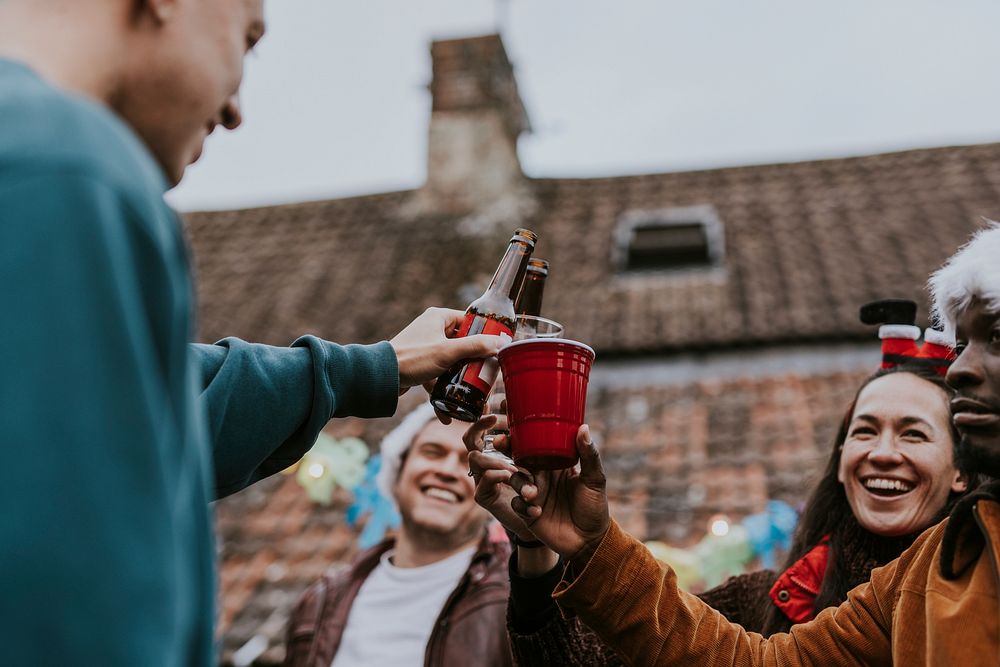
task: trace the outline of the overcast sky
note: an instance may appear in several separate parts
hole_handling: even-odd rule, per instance
[[[471,36],[493,32],[499,23],[535,133],[521,138],[520,155],[526,173],[535,177],[616,175],[854,155],[909,148],[1000,140],[1000,1],[987,0],[844,0],[823,3],[794,0],[509,0],[498,5],[495,0],[267,0],[268,34],[248,61],[243,93],[244,124],[237,132],[212,135],[204,156],[169,197],[182,210],[231,208],[415,188],[423,181],[430,101],[426,86],[430,79],[429,43],[433,38]]]

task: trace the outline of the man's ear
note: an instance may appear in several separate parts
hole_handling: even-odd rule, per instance
[[[968,479],[966,474],[957,470],[951,486],[951,491],[955,493],[964,493],[968,488]]]
[[[177,9],[178,0],[136,0],[139,7],[139,11],[147,13],[152,18],[159,24],[164,24],[170,21],[173,17]]]

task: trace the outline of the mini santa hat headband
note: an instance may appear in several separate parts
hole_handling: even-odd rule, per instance
[[[969,307],[973,300],[981,300],[990,312],[1000,313],[1000,223],[986,220],[986,227],[980,230],[946,262],[944,266],[934,273],[928,282],[933,304],[932,312],[935,320],[950,339],[954,341],[956,319],[960,313]]]
[[[902,365],[927,368],[943,376],[954,359],[954,354],[950,340],[943,332],[932,328],[926,329],[923,333],[923,344],[918,344],[922,331],[915,325],[917,308],[917,304],[913,301],[901,299],[885,299],[866,304],[860,308],[860,320],[866,324],[879,324],[879,336],[882,342],[882,354],[881,369],[887,369]]]

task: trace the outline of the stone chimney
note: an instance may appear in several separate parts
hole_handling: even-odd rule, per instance
[[[517,152],[517,140],[521,133],[530,130],[528,118],[518,92],[512,68],[499,35],[436,41],[431,46],[433,77],[430,86],[432,97],[432,112],[429,133],[426,181],[413,202],[420,211],[463,214],[484,209],[518,197],[524,180]]]

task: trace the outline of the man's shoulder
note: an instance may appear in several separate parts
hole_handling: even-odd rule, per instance
[[[894,560],[873,570],[871,576],[871,584],[877,583],[879,589],[892,589],[898,597],[899,592],[905,588],[922,591],[926,586],[929,579],[937,576],[941,559],[942,541],[950,520],[946,519],[926,529],[918,538]]]
[[[131,197],[161,196],[167,186],[162,173],[149,152],[131,129],[111,111],[92,100],[66,92],[48,83],[21,64],[0,60],[0,116],[5,120],[0,127],[0,173],[5,184],[15,185],[19,180],[45,176],[56,173],[82,175]]]
[[[340,563],[330,567],[324,575],[310,585],[303,591],[294,607],[290,616],[290,621],[293,626],[305,624],[314,625],[317,621],[328,597],[336,594],[347,586],[349,579],[350,564]]]
[[[502,589],[504,596],[510,587],[508,564],[511,553],[511,545],[505,541],[501,542],[492,540],[487,536],[480,543],[471,561],[466,574],[471,584],[470,591],[479,590]]]
[[[938,560],[943,541],[949,522],[949,517],[925,529],[899,557],[900,563],[909,568],[919,563],[922,566],[932,564]]]
[[[491,574],[499,574],[502,579],[508,583],[508,562],[510,558],[512,550],[511,544],[506,541],[497,541],[488,537],[480,544],[476,558],[482,558]]]

